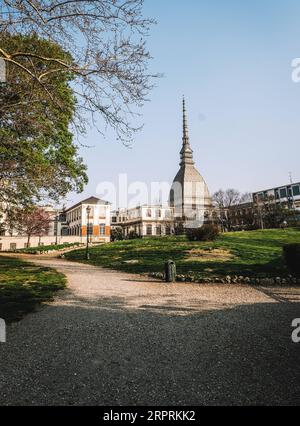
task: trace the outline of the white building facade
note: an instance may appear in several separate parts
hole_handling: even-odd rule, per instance
[[[282,186],[253,193],[253,202],[258,204],[262,204],[266,202],[273,201],[283,204],[287,205],[289,208],[293,208],[300,211],[300,182],[296,183],[291,183],[287,185]]]
[[[110,228],[111,204],[95,197],[91,197],[71,207],[64,212],[65,218],[64,232],[67,232],[69,236],[81,237],[81,242],[84,242],[88,235],[91,242],[110,242]]]
[[[130,209],[120,209],[112,213],[111,221],[111,225],[114,229],[118,228],[122,229],[123,235],[126,239],[131,235],[135,235],[139,237],[146,237],[170,235],[174,234],[174,210],[169,207],[145,205]]]
[[[47,246],[49,245],[79,243],[85,244],[88,238],[90,243],[106,243],[110,241],[110,228],[111,204],[95,197],[91,197],[67,209],[54,209],[48,206],[42,208],[49,213],[51,220],[48,235],[36,236],[30,236],[30,247]],[[0,251],[12,251],[28,247],[27,240],[27,236],[5,227],[5,214],[1,219],[2,224],[0,234]]]

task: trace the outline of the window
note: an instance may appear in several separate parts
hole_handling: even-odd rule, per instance
[[[192,209],[193,211],[197,210],[197,206],[194,202],[194,204],[192,204]]]
[[[94,218],[94,212],[95,210],[93,206],[89,207],[91,208],[90,213],[89,217],[90,215],[90,218]]]
[[[105,224],[101,224],[100,227],[100,235],[103,236],[105,235]]]
[[[298,184],[297,186],[293,186],[293,196],[299,196],[300,194],[300,187]]]
[[[156,211],[156,218],[161,218],[161,211],[162,210],[158,209]]]
[[[63,236],[67,236],[68,234],[68,228],[67,227],[63,227],[61,230],[61,235]]]
[[[171,216],[171,211],[170,210],[166,210],[165,213],[165,218],[170,218]]]
[[[2,251],[2,243],[0,243],[0,251]]]
[[[280,188],[280,198],[286,198],[287,196],[287,192],[286,188],[282,188],[281,190]]]
[[[162,233],[161,225],[157,225],[156,228],[156,235],[160,236]]]
[[[262,202],[264,199],[264,194],[263,193],[259,193],[258,192],[257,197],[258,202]]]
[[[165,231],[166,233],[166,235],[170,235],[171,233],[171,229],[169,225],[166,225]]]
[[[112,223],[116,223],[117,222],[117,218],[118,217],[114,216],[112,218]]]
[[[10,243],[10,250],[16,250],[16,243]]]
[[[152,217],[152,213],[151,209],[147,209],[147,217]]]
[[[104,206],[100,206],[102,207],[99,207],[99,218],[105,218],[106,216],[106,208]]]
[[[152,235],[152,225],[147,225],[147,235],[150,236]]]

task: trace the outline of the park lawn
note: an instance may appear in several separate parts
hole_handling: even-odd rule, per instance
[[[68,259],[132,273],[146,273],[163,272],[165,260],[172,259],[176,264],[178,274],[192,274],[200,278],[207,278],[224,277],[228,275],[234,275],[254,277],[286,276],[288,273],[282,255],[282,246],[287,243],[300,243],[300,229],[276,230],[263,230],[244,232],[227,233],[221,234],[215,242],[190,242],[184,237],[168,237],[122,241],[90,248],[91,257],[89,261],[85,260],[85,250],[77,250],[67,253],[66,258]],[[220,254],[217,257],[214,253]]]
[[[64,275],[50,268],[37,266],[27,262],[24,262],[16,258],[0,256],[0,317],[7,322],[18,321],[26,314],[35,310],[41,303],[53,300],[54,295],[57,291],[65,288],[66,282]]]

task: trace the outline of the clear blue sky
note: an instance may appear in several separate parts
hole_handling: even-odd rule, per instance
[[[236,188],[242,191],[254,191],[288,183],[288,175],[291,171],[296,182],[300,180],[299,160],[300,148],[300,83],[294,83],[291,78],[291,61],[300,55],[300,0],[145,0],[144,14],[156,19],[159,23],[152,28],[148,43],[149,50],[154,58],[151,64],[151,69],[164,75],[150,95],[150,100],[142,110],[145,127],[136,137],[133,147],[129,149],[116,142],[113,133],[108,132],[106,138],[91,130],[86,140],[81,141],[94,147],[81,149],[81,154],[87,164],[90,182],[83,194],[68,196],[68,204],[95,193],[97,184],[102,181],[116,182],[119,173],[127,173],[129,181],[172,181],[178,169],[182,130],[181,96],[185,94],[188,108],[191,143],[197,167],[206,180],[212,193],[220,188]]]

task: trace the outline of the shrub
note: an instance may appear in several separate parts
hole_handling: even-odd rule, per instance
[[[217,225],[211,224],[206,224],[202,226],[202,227],[194,229],[187,229],[186,234],[187,234],[187,238],[191,241],[212,241],[216,239],[218,237],[219,233],[219,229]]]
[[[115,228],[111,230],[111,240],[112,242],[117,241],[122,241],[124,238],[122,228],[118,228],[120,227],[116,228]]]
[[[179,221],[178,220],[175,224],[174,228],[174,232],[176,236],[180,236],[185,234],[185,231],[183,223]]]
[[[136,232],[132,231],[131,230],[127,237],[127,239],[132,240],[140,238],[140,237]]]
[[[14,251],[12,252],[19,253],[34,254],[41,253],[49,251],[57,251],[69,248],[76,247],[80,246],[82,244],[78,242],[75,243],[68,243],[60,244],[56,245],[56,244],[44,246],[39,246],[13,250]],[[7,251],[9,252],[12,251],[12,250]]]
[[[290,272],[298,276],[300,276],[300,245],[299,243],[296,243],[292,244],[287,244],[283,246],[283,250],[285,261]]]

